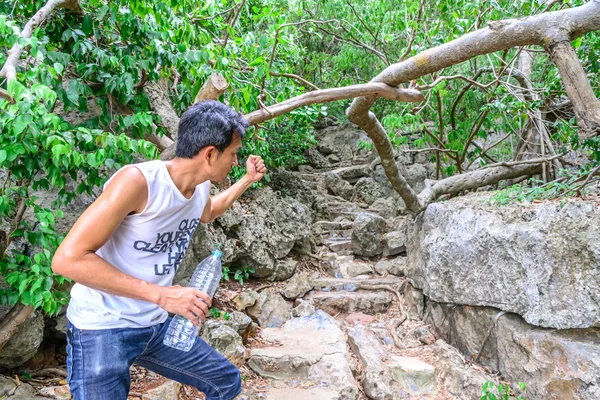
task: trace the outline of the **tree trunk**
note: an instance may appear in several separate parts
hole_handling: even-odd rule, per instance
[[[580,127],[582,131],[582,138],[588,138],[600,134],[600,102],[596,97],[592,89],[574,49],[569,41],[560,41],[560,42],[550,45],[547,50],[558,69],[560,74],[567,94],[572,103]]]

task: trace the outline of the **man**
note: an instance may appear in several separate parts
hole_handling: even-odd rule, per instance
[[[246,164],[247,174],[227,190],[211,198],[209,192],[211,182],[223,181],[237,161],[237,154],[248,123],[243,117],[225,105],[215,101],[206,101],[193,106],[181,116],[175,160],[164,162],[159,160],[126,166],[120,170],[106,183],[103,193],[79,218],[55,254],[52,265],[54,271],[75,281],[67,313],[69,321],[67,328],[67,380],[75,400],[126,400],[130,385],[129,368],[134,362],[168,378],[194,386],[206,394],[206,400],[231,400],[241,392],[241,381],[238,369],[198,337],[189,353],[163,345],[163,338],[170,322],[169,313],[182,315],[199,325],[197,317],[204,319],[212,300],[207,295],[193,288],[172,286],[173,277],[198,222],[208,223],[223,213],[251,184],[260,180],[266,172],[263,159],[251,155]]]

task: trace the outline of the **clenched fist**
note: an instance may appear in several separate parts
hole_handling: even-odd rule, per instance
[[[264,161],[260,156],[250,155],[246,162],[246,174],[249,178],[252,183],[258,182],[263,178],[267,171],[265,166]]]

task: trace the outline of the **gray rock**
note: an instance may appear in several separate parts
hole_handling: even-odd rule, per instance
[[[178,271],[175,282],[188,278],[193,274],[196,264],[200,261],[218,244],[225,244],[223,264],[231,264],[235,267],[247,267],[255,270],[255,276],[262,278],[274,276],[277,269],[277,260],[285,258],[290,252],[296,243],[300,243],[310,235],[312,218],[309,208],[299,201],[290,197],[281,197],[275,194],[271,188],[266,187],[258,191],[254,191],[246,196],[251,200],[238,204],[228,211],[208,228],[198,227]]]
[[[515,314],[498,314],[500,310],[486,307],[478,307],[443,304],[428,301],[426,323],[430,324],[442,337],[446,338],[464,354],[467,359],[474,359],[489,331],[490,333],[479,361],[493,370],[499,370],[510,383],[513,388],[517,388],[518,382],[524,382],[527,388],[523,397],[534,399],[597,399],[600,383],[600,328],[560,330],[536,327],[526,323],[522,318]]]
[[[320,169],[325,168],[329,166],[329,162],[324,155],[320,153],[317,149],[313,148],[309,148],[305,153],[305,157],[310,165],[315,168]]]
[[[39,393],[43,396],[50,398],[50,399],[61,400],[63,399],[66,400],[72,399],[72,394],[71,396],[69,385],[63,385],[59,386],[45,386],[39,389]]]
[[[358,392],[348,360],[349,358],[344,335],[333,318],[322,311],[318,311],[307,317],[295,318],[287,322],[280,328],[266,328],[261,333],[261,338],[268,342],[276,342],[277,346],[269,347],[255,348],[251,350],[248,364],[252,370],[261,376],[273,382],[273,386],[280,386],[282,382],[297,381],[307,388],[322,388],[337,392],[338,396],[331,397],[329,393],[310,394],[310,392],[298,393],[308,397],[292,397],[299,399],[328,399],[353,400],[357,398]],[[273,399],[287,398],[289,397],[269,397]],[[297,392],[284,394],[286,395],[295,394]],[[313,397],[320,394],[324,397]]]
[[[356,203],[365,203],[368,205],[372,204],[378,199],[384,198],[388,196],[388,191],[376,181],[372,178],[368,177],[363,177],[358,180],[355,185],[352,198],[352,201]]]
[[[437,334],[461,352],[467,359],[474,360],[480,350],[484,339],[494,324],[494,321],[500,310],[486,307],[478,307],[443,304],[428,300],[426,312],[427,318],[425,322],[431,325]],[[497,347],[497,329],[492,329],[479,359],[480,363],[494,370],[499,370],[499,365]],[[416,289],[411,289],[412,297],[416,297],[420,291]],[[405,294],[405,299],[409,293],[408,285]],[[409,313],[415,315],[414,311],[409,308]]]
[[[227,325],[226,321],[214,320],[207,320],[204,324],[202,338],[212,347],[225,357],[233,364],[239,368],[245,363],[245,350],[241,337],[235,329]]]
[[[340,162],[341,161],[338,155],[334,154],[331,154],[326,157],[326,159],[332,164],[336,164]]]
[[[424,301],[425,299],[422,291],[414,288],[409,282],[405,287],[404,296],[404,300],[408,311],[407,314],[408,318],[412,320],[419,320],[423,318],[425,305]]]
[[[244,335],[252,323],[251,318],[243,312],[235,311],[231,311],[229,320],[224,320],[222,324],[229,326],[235,330],[240,336]]]
[[[345,291],[337,292],[312,292],[306,295],[305,299],[310,301],[317,307],[333,315],[337,314],[340,312],[346,312],[350,313],[359,311],[368,314],[374,314],[384,312],[387,310],[394,299],[392,293],[386,290],[380,291],[370,291],[365,291],[349,292]]]
[[[306,317],[311,315],[315,313],[316,309],[314,305],[310,302],[309,301],[299,300],[299,304],[295,306],[292,310],[292,316],[295,317]]]
[[[399,256],[391,259],[383,259],[377,262],[374,267],[376,272],[382,275],[390,274],[397,276],[404,276],[407,270],[407,258]]]
[[[595,328],[589,329],[560,330],[536,328],[524,322],[522,318],[515,315],[507,314],[499,319],[497,332],[500,369],[505,377],[516,387],[518,382],[525,382],[527,386],[524,397],[530,399],[572,399],[591,400],[600,398],[600,329]]]
[[[343,179],[338,175],[330,172],[325,175],[325,182],[329,190],[335,195],[343,198],[349,200],[352,198],[353,188],[351,184],[347,181]]]
[[[422,191],[424,187],[424,182],[429,176],[427,168],[421,164],[405,165],[401,163],[397,163],[400,174],[404,177],[412,188],[418,193]],[[391,189],[393,189],[381,165],[379,164],[374,168],[373,177],[379,183]]]
[[[44,400],[42,399],[50,400],[50,397],[40,396],[35,396],[36,390],[29,384],[22,382],[21,381],[18,387],[15,382],[11,379],[7,377],[0,375],[0,399],[21,400]]]
[[[386,224],[384,219],[378,215],[366,213],[359,213],[355,219],[353,224],[352,241],[352,247],[354,254],[369,257],[379,255],[383,252],[383,247],[381,237],[383,234],[386,227]]]
[[[371,329],[359,325],[348,329],[348,337],[351,348],[363,364],[362,381],[365,394],[371,399],[378,399],[389,400],[401,398],[402,394],[407,395],[424,395],[436,393],[435,368],[416,358],[402,357],[388,353],[377,339]]]
[[[269,280],[274,281],[283,281],[288,279],[292,277],[295,273],[298,263],[295,259],[287,258],[282,260],[277,260],[274,271],[272,275],[268,277]]]
[[[600,211],[595,201],[569,201],[562,205],[556,202],[512,205],[500,207],[489,205],[487,195],[478,195],[432,204],[412,222],[408,224],[408,240],[409,270],[407,274],[419,288],[423,289],[426,296],[437,302],[494,307],[521,315],[529,324],[562,329],[600,326],[600,275],[597,270],[600,263]]]
[[[282,295],[287,298],[292,300],[305,295],[309,291],[313,289],[313,284],[311,279],[308,275],[304,274],[297,274],[292,277],[287,283],[282,291]]]
[[[357,152],[357,144],[362,139],[369,139],[363,130],[353,125],[347,125],[337,126],[331,126],[324,129],[315,131],[315,135],[319,143],[317,146],[318,150],[324,154],[335,154],[343,161],[350,161]]]
[[[367,211],[377,214],[387,219],[392,219],[396,217],[400,212],[404,212],[405,208],[404,202],[400,199],[393,197],[377,198],[369,207]]]
[[[255,305],[259,297],[259,293],[253,290],[243,290],[240,294],[233,299],[234,304],[235,304],[238,311],[243,311],[247,308]]]
[[[331,173],[335,174],[352,184],[356,183],[360,178],[370,176],[370,170],[368,165],[354,165],[356,166],[342,167],[331,171]]]
[[[475,369],[464,362],[464,359],[458,351],[441,339],[438,339],[434,347],[434,353],[437,358],[437,376],[439,381],[442,382],[450,394],[461,400],[470,400],[481,398],[483,384],[488,381],[493,381],[492,377],[486,374],[480,369]]]
[[[33,311],[21,325],[17,331],[0,351],[0,370],[7,370],[15,368],[25,363],[35,355],[43,339],[44,323],[43,317],[39,311]],[[2,306],[0,309],[0,322],[10,310],[10,307]]]
[[[387,257],[406,253],[406,234],[403,230],[386,233],[383,239],[383,255]]]
[[[177,400],[179,397],[179,393],[182,387],[182,384],[173,380],[169,380],[155,388],[147,390],[142,396],[142,400]]]
[[[281,295],[264,290],[259,296],[255,304],[247,309],[247,314],[251,317],[262,327],[280,327],[289,318],[292,307],[289,303],[285,301]]]
[[[282,196],[286,197],[290,197],[299,201],[303,204],[310,208],[313,206],[316,199],[310,187],[299,177],[297,175],[282,168],[278,168],[272,175],[270,185],[275,191],[279,191]],[[304,166],[309,168],[309,166]]]

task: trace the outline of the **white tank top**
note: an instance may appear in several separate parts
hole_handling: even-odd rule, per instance
[[[126,216],[112,236],[96,253],[98,255],[124,273],[139,279],[162,286],[172,285],[174,275],[183,257],[193,233],[200,221],[200,217],[209,198],[210,180],[198,185],[190,199],[185,198],[173,182],[163,161],[157,160],[133,165],[145,175],[148,186],[148,204],[141,213]],[[93,330],[130,327],[135,328],[151,326],[165,321],[168,316],[167,312],[154,303],[110,294],[76,283],[71,290],[71,298],[67,311],[67,317],[76,328]],[[104,187],[123,169],[132,166],[125,166],[114,174]]]

